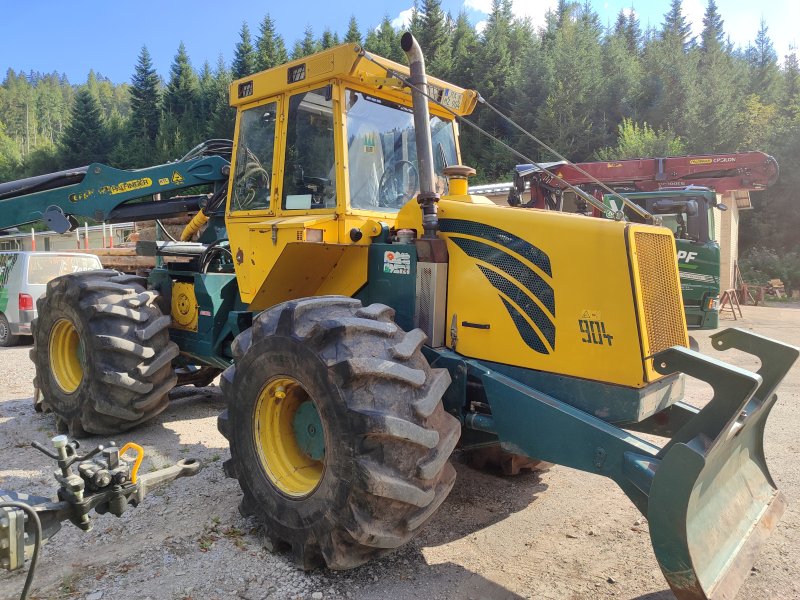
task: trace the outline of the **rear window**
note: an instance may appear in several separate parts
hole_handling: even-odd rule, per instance
[[[101,264],[95,256],[85,256],[77,255],[73,256],[55,255],[30,255],[28,267],[28,284],[44,284],[61,275],[102,268]]]

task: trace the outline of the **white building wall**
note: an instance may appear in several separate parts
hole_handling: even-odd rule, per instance
[[[735,276],[734,271],[735,265],[738,260],[738,247],[740,212],[736,199],[732,194],[718,195],[717,199],[728,206],[728,211],[715,211],[715,222],[720,222],[717,228],[719,232],[717,239],[720,245],[720,287],[723,291],[735,288]]]

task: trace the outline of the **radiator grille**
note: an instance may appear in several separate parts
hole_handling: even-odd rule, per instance
[[[647,349],[650,355],[676,345],[686,345],[686,337],[679,279],[676,272],[674,247],[671,238],[667,235],[638,231],[634,233],[636,252],[636,264],[640,278],[644,318],[644,332]]]

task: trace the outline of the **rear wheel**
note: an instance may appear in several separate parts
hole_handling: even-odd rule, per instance
[[[235,364],[224,372],[220,381],[229,407],[219,419],[220,430],[230,441],[231,459],[225,465],[226,473],[237,478],[244,493],[241,509],[260,518],[273,545],[290,547],[297,562],[306,569],[323,563],[334,569],[352,568],[407,542],[434,513],[454,485],[455,472],[448,460],[461,432],[458,420],[444,412],[440,398],[451,382],[447,370],[431,369],[419,350],[426,337],[420,329],[405,333],[393,321],[394,310],[381,304],[363,307],[359,301],[343,297],[321,297],[284,303],[262,313],[234,343]]]
[[[206,387],[210,385],[223,370],[215,367],[191,365],[190,366],[180,367],[175,370],[177,377],[177,386],[182,386],[193,385],[199,388]]]
[[[111,434],[126,430],[155,416],[167,406],[169,391],[177,381],[170,362],[178,355],[178,346],[169,340],[170,316],[164,316],[156,304],[157,292],[146,290],[146,279],[110,271],[89,271],[60,277],[48,283],[45,295],[37,302],[39,318],[33,322],[34,346],[30,353],[36,368],[34,403],[37,409],[51,410],[72,435],[79,436],[85,433]]]
[[[11,334],[11,330],[10,325],[4,313],[0,313],[0,347],[8,347],[18,345],[20,336]]]
[[[517,476],[523,471],[545,471],[551,467],[552,463],[543,461],[507,451],[501,448],[499,444],[466,450],[467,463],[476,470],[499,473],[506,476]]]

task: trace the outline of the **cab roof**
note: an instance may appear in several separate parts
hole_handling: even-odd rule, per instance
[[[399,93],[410,96],[410,88],[398,90],[389,79],[388,69],[404,76],[409,76],[409,67],[384,58],[365,53],[359,44],[344,44],[339,46],[314,54],[232,82],[230,89],[230,105],[236,107],[247,105],[267,98],[305,88],[314,84],[323,84],[338,81],[349,82],[372,88],[376,95],[395,96]],[[477,102],[477,93],[429,76],[428,81],[430,95],[446,105],[458,115],[471,114]]]

